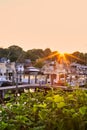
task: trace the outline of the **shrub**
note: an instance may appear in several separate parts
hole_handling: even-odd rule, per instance
[[[24,93],[20,96],[15,99],[14,95],[11,100],[7,102],[3,105],[1,103],[0,108],[0,130],[86,130],[87,128],[87,93],[86,91],[78,90],[71,92],[67,92],[60,90],[54,90],[56,91],[51,90],[45,93],[45,91],[41,92],[37,92],[37,91],[33,93],[27,92],[29,93]]]

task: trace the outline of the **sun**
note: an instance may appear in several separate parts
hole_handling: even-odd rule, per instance
[[[67,61],[65,53],[61,53],[56,51],[57,52],[55,52],[48,56],[43,58],[40,58],[39,61],[42,61],[47,60],[51,58],[56,57],[56,60],[61,64],[65,63],[68,64],[68,59]]]
[[[66,59],[66,55],[65,54],[67,53],[59,53],[58,58],[58,62],[61,64],[66,63],[64,64],[68,64],[69,61]]]
[[[59,53],[60,58],[61,57],[64,57],[65,55],[65,53]]]

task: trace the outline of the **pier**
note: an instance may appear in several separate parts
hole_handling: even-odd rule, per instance
[[[40,88],[49,88],[48,85],[44,85],[34,84],[24,84],[26,85],[21,85],[15,86],[17,85],[13,86],[0,87],[0,91],[5,90],[12,90],[15,89],[13,90],[19,89],[23,89],[27,88],[31,89]]]
[[[5,95],[9,90],[15,94],[15,93],[19,93],[24,92],[24,89],[31,89],[38,90],[36,89],[41,90],[41,89],[47,91],[47,90],[56,89],[60,88],[64,90],[71,91],[71,89],[68,89],[67,86],[59,86],[53,85],[43,84],[39,85],[41,84],[22,84],[24,85],[20,85],[16,86],[17,85],[11,86],[7,86],[3,87],[5,86],[1,87],[0,88],[0,96],[3,100],[5,96]]]
[[[16,92],[16,94],[19,93],[24,92],[24,89],[35,89],[33,90],[40,89],[45,89],[46,90],[51,89],[51,87],[47,85],[31,84],[22,84],[24,85],[20,85],[16,86],[17,85],[11,86],[7,86],[3,87],[5,86],[1,87],[0,88],[0,98],[3,99],[4,99],[5,95],[9,90],[13,93],[15,94]]]
[[[0,87],[0,98],[3,99],[4,99],[6,93],[8,93],[9,89],[13,94],[17,94],[17,93],[21,94],[21,93],[25,92],[25,90],[33,89],[34,91],[39,90],[37,91],[44,90],[45,91],[53,89],[61,89],[65,91],[69,91],[68,92],[76,90],[76,89],[80,89],[87,90],[87,88],[82,87],[82,88],[77,87],[79,88],[72,87],[62,86],[57,85],[43,84],[24,84],[22,85],[18,85],[10,86]]]

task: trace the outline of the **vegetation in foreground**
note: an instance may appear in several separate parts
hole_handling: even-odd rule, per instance
[[[78,90],[71,92],[66,92],[61,90],[57,90],[55,91],[51,90],[47,92],[40,92],[37,91],[34,93],[27,92],[29,93],[23,93],[21,96],[17,97],[12,96],[11,100],[7,102],[6,101],[4,105],[1,104],[0,107],[0,130],[87,130],[87,91]]]

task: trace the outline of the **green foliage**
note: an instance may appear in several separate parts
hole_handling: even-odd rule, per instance
[[[9,50],[7,49],[0,48],[0,58],[5,57],[7,57],[8,59]]]
[[[28,58],[32,60],[30,61],[36,61],[36,59],[38,59],[42,57],[44,57],[44,53],[42,49],[31,49],[33,50],[28,50],[26,53],[25,58],[27,59]]]
[[[0,105],[0,129],[3,130],[50,130],[48,129],[55,130],[87,130],[87,91],[77,90],[73,92],[66,92],[61,90],[57,90],[55,91],[51,90],[47,92],[44,92],[46,91],[40,92],[37,91],[33,93],[27,92],[29,93],[24,93],[20,96],[15,99],[15,96],[12,96],[12,99],[3,105]]]
[[[23,61],[24,53],[24,52],[21,47],[13,45],[14,46],[11,46],[8,48],[9,52],[9,57],[8,58],[12,61],[20,61],[21,58]]]

